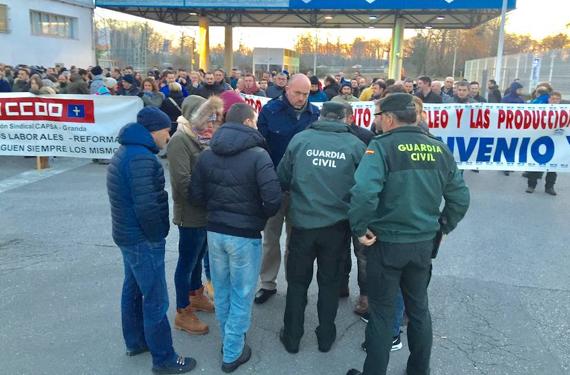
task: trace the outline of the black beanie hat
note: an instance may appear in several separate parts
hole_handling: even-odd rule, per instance
[[[159,108],[149,106],[144,108],[138,112],[137,117],[137,122],[146,128],[149,132],[158,131],[167,128],[171,128],[171,122],[169,117],[163,112]]]
[[[313,76],[310,77],[311,86],[312,85],[317,85],[319,84],[319,80],[318,77],[313,75]]]
[[[96,66],[91,69],[91,73],[94,75],[100,75],[104,72],[103,71],[101,67],[97,65],[98,66]]]

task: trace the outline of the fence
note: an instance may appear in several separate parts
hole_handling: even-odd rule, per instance
[[[531,93],[532,91],[539,82],[550,82],[556,91],[560,91],[566,99],[570,96],[570,49],[561,49],[559,50],[553,50],[535,54],[527,53],[504,56],[499,83],[501,90],[506,89],[517,77],[527,93]],[[486,86],[485,82],[495,77],[496,57],[465,61],[465,78],[469,80],[475,80],[481,83],[482,88]]]

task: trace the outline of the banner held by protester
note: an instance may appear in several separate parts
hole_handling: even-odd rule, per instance
[[[136,114],[143,106],[142,100],[136,97],[87,96],[79,95],[37,96],[26,93],[18,94],[0,94],[0,155],[27,156],[55,156],[85,158],[110,159],[119,146],[117,138],[120,129],[128,123],[136,121]]]

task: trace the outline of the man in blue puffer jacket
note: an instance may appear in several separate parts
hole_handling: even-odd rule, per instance
[[[275,166],[279,164],[291,139],[298,133],[304,130],[319,118],[320,110],[308,101],[311,85],[309,78],[302,74],[296,74],[290,80],[283,95],[268,102],[260,111],[257,127],[267,142],[269,154]],[[281,262],[280,239],[288,205],[288,197],[284,196],[283,202],[278,213],[268,221],[264,230],[263,243],[263,258],[260,275],[261,287],[256,295],[255,303],[263,304],[271,297],[276,294],[276,280]],[[290,233],[290,226],[286,225],[287,233]],[[288,234],[285,247],[288,248]]]
[[[215,313],[220,325],[222,340],[223,361],[222,370],[227,373],[234,371],[251,358],[251,349],[245,342],[245,335],[250,325],[252,306],[262,258],[261,235],[267,220],[277,212],[281,205],[281,188],[272,161],[264,148],[265,141],[260,133],[255,129],[256,115],[251,106],[244,103],[237,103],[230,108],[226,115],[226,122],[214,135],[210,143],[210,149],[203,151],[198,161],[191,179],[190,200],[196,205],[201,205],[207,207],[207,232],[212,281],[215,289]]]
[[[169,219],[168,196],[164,188],[165,184],[164,171],[156,155],[169,142],[170,120],[168,116],[155,107],[146,107],[137,114],[137,123],[131,123],[122,128],[119,134],[120,147],[112,159],[108,168],[107,187],[111,206],[113,239],[122,251],[125,275],[122,292],[121,309],[123,334],[127,350],[126,355],[133,356],[150,350],[153,360],[153,372],[161,374],[189,373],[196,365],[195,359],[179,357],[173,349],[170,327],[166,314],[168,307],[168,294],[166,285],[164,260],[165,252],[165,238],[169,231]]]

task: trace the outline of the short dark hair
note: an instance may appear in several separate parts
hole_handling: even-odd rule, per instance
[[[431,84],[432,81],[430,77],[426,76],[422,76],[418,78],[418,81],[421,81],[428,85],[432,85]]]
[[[383,81],[379,80],[376,81],[371,84],[371,86],[376,85],[383,89],[384,90],[386,90],[387,86],[386,85]]]
[[[251,106],[245,103],[234,103],[230,108],[227,113],[225,118],[226,122],[231,123],[237,123],[242,124],[248,119],[253,120],[255,117],[255,112]]]
[[[390,78],[385,81],[387,87],[394,85],[396,81],[394,80],[396,79],[392,79]]]
[[[401,84],[396,84],[388,86],[384,92],[384,96],[385,95],[396,93],[406,93],[406,91],[403,85]]]
[[[472,81],[471,80],[470,85],[476,85],[474,84],[479,85],[480,85],[478,81]]]
[[[461,86],[462,87],[467,87],[468,89],[469,85],[469,82],[465,81],[457,81],[456,84],[457,87]]]

